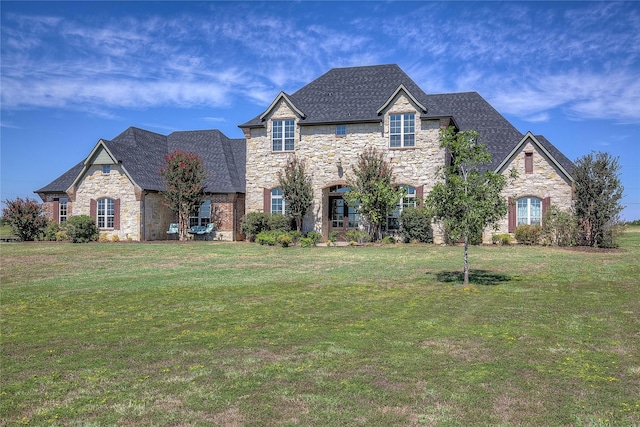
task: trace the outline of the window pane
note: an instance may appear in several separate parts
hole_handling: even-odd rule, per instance
[[[391,115],[390,118],[390,134],[392,135],[401,133],[401,116],[399,115]]]
[[[410,133],[414,133],[414,114],[407,114],[405,115],[404,116],[404,132],[405,134]]]
[[[390,135],[390,147],[401,147],[401,135],[397,134],[399,135]]]
[[[344,125],[337,125],[336,128],[336,135],[341,136],[347,135],[346,134],[346,126]]]
[[[407,147],[411,147],[415,146],[415,138],[413,134],[409,135],[405,134],[404,137],[404,146]]]

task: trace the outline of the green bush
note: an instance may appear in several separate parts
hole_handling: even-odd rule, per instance
[[[335,242],[337,242],[339,236],[339,232],[337,231],[331,231],[329,234],[327,241],[327,243],[328,245],[335,244]]]
[[[351,243],[356,243],[360,244],[368,242],[371,240],[370,234],[363,230],[348,230],[345,234],[347,240]]]
[[[245,215],[242,221],[241,226],[241,230],[248,240],[252,242],[256,241],[256,236],[261,232],[269,229],[268,225],[269,221],[270,213],[252,212]]]
[[[577,222],[572,212],[560,210],[557,206],[550,206],[543,215],[541,237],[541,242],[548,245],[567,246],[574,246],[577,241]]]
[[[298,243],[302,237],[303,236],[301,232],[296,230],[293,230],[289,232],[289,236],[290,236],[294,245]]]
[[[267,231],[262,231],[256,235],[255,241],[261,245],[275,246],[276,242],[281,232],[278,232],[269,230]]]
[[[287,232],[291,230],[291,220],[288,216],[281,214],[270,214],[268,220],[268,230],[279,230],[277,231]]]
[[[502,234],[493,234],[492,237],[492,242],[493,244],[506,245],[510,245],[512,242],[512,238],[510,234],[506,233]]]
[[[539,243],[541,234],[541,227],[537,225],[530,225],[524,224],[516,227],[514,231],[514,235],[516,240],[521,244],[530,245],[534,245]]]
[[[71,217],[65,222],[64,227],[71,242],[76,243],[84,243],[97,240],[99,233],[92,217],[87,215],[76,215]]]
[[[319,233],[315,231],[309,231],[307,234],[306,238],[310,239],[312,245],[315,246],[322,240],[322,235]]]
[[[383,244],[395,244],[396,242],[396,241],[393,237],[389,236],[387,236],[383,238],[381,242]]]
[[[314,246],[312,238],[304,237],[300,239],[300,246],[303,248],[308,248],[312,246]]]
[[[52,221],[51,220],[45,229],[44,234],[44,240],[49,241],[56,241],[57,239],[55,235],[61,231],[60,225],[56,222]]]
[[[399,233],[405,242],[409,242],[416,241],[424,243],[429,243],[433,242],[433,234],[431,224],[431,218],[427,211],[423,208],[404,208],[400,217],[400,224],[401,224]]]
[[[288,247],[293,244],[293,240],[290,234],[288,233],[283,233],[278,236],[277,241],[280,245],[284,248]]]

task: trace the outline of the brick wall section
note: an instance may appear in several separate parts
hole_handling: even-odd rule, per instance
[[[374,147],[384,152],[394,169],[394,176],[398,184],[404,184],[416,187],[424,185],[424,195],[428,193],[433,186],[437,170],[444,162],[444,151],[439,148],[438,134],[441,123],[437,120],[420,121],[419,117],[420,113],[403,94],[399,94],[384,114],[384,123],[346,124],[346,136],[335,136],[336,125],[296,126],[295,154],[306,161],[307,171],[312,177],[314,198],[310,214],[304,219],[303,231],[315,230],[321,232],[326,236],[327,230],[323,229],[323,189],[339,183],[344,183],[356,164],[358,155],[367,147]],[[298,125],[300,120],[284,101],[281,101],[266,120],[267,128],[252,129],[247,138],[246,189],[246,212],[262,211],[264,188],[272,189],[278,186],[277,171],[282,170],[291,153],[271,152],[271,120],[275,119],[296,118]],[[389,113],[416,113],[415,148],[389,148]],[[338,170],[338,160],[343,168]]]

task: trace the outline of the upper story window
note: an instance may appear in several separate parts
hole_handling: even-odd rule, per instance
[[[105,174],[110,174],[111,169],[111,165],[102,165],[102,173]]]
[[[67,220],[68,214],[68,199],[66,198],[60,198],[58,207],[59,207],[58,218],[60,223],[61,223]]]
[[[189,223],[189,227],[198,226],[204,226],[208,225],[211,221],[211,200],[205,200],[200,206],[197,211],[195,211],[190,214]]]
[[[403,210],[410,207],[416,207],[416,188],[412,186],[402,185],[401,184],[400,188],[404,188],[406,192],[404,197],[398,202],[395,209],[392,213],[388,215],[387,222],[387,230],[399,229],[400,223],[400,217]]]
[[[286,203],[281,188],[276,188],[271,190],[271,208],[270,212],[273,214],[285,214],[286,210]]]
[[[517,225],[521,225],[525,224],[532,225],[540,225],[542,217],[542,203],[541,199],[534,197],[525,197],[517,200]]]
[[[114,228],[115,209],[114,208],[114,200],[110,198],[102,198],[97,200],[97,224],[98,228]]]
[[[390,148],[415,147],[415,114],[390,114],[390,128],[389,132],[390,136]]]
[[[293,151],[295,147],[294,143],[295,137],[295,120],[274,120],[272,123],[272,151]]]
[[[337,125],[336,128],[336,136],[345,136],[346,134],[346,125]]]

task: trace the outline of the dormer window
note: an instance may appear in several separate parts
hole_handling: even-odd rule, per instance
[[[272,123],[272,151],[293,151],[295,148],[294,139],[295,141],[295,120],[274,120]]]
[[[106,174],[110,174],[111,169],[111,165],[102,165],[102,173],[106,175]]]
[[[390,114],[390,126],[389,130],[390,140],[390,148],[415,147],[415,114]]]

